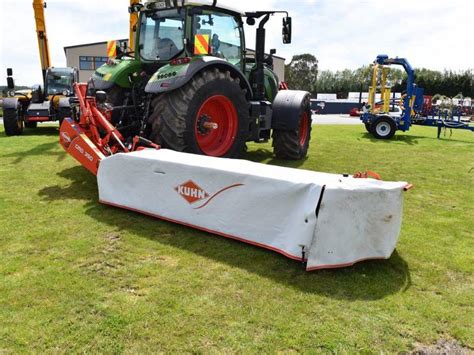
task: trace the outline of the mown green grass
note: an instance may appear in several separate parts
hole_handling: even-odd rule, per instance
[[[57,127],[41,127],[20,137],[7,137],[0,131],[0,352],[122,352],[189,351],[201,352],[348,351],[391,351],[410,350],[417,344],[432,344],[441,338],[456,339],[467,347],[474,348],[473,318],[474,252],[474,134],[456,130],[452,136],[436,140],[436,129],[417,127],[389,142],[372,140],[361,126],[315,126],[309,158],[300,164],[272,160],[270,145],[250,145],[247,159],[336,173],[370,169],[380,173],[385,180],[404,180],[415,184],[415,189],[406,193],[403,228],[397,249],[389,260],[363,262],[348,268],[306,273],[298,263],[273,252],[126,211],[98,204],[95,178],[62,151],[57,142]]]

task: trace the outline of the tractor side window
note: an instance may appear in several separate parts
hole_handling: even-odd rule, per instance
[[[151,13],[145,13],[142,17],[140,27],[140,38],[139,42],[140,56],[146,60],[156,61],[157,60],[166,61],[171,59],[178,55],[184,48],[183,40],[184,30],[184,25],[182,17],[177,10],[164,10]]]
[[[208,47],[210,55],[223,58],[236,65],[241,61],[241,32],[240,27],[235,17],[230,15],[216,12],[210,12],[204,14],[194,15],[193,27],[195,44],[195,54],[200,54],[199,49],[203,47],[202,43],[196,45],[196,41],[201,40],[203,43],[202,36],[198,37],[195,35],[207,35],[204,39],[208,39]]]

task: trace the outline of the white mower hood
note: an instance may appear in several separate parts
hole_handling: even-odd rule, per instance
[[[177,152],[165,149],[146,149],[138,152],[117,154],[103,159],[100,164],[98,174],[99,200],[103,203],[139,212],[269,249],[293,259],[306,262],[307,270],[348,266],[358,261],[376,258],[389,258],[395,248],[401,227],[403,195],[407,182],[390,182],[267,165],[248,161],[209,157]]]

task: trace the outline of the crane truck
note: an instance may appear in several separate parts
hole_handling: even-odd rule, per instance
[[[57,120],[61,123],[64,118],[71,116],[71,110],[69,102],[69,97],[73,96],[73,83],[78,82],[78,70],[75,68],[66,68],[52,67],[51,63],[44,11],[46,4],[43,0],[33,0],[33,5],[37,36],[43,82],[43,86],[36,84],[30,94],[26,94],[15,91],[15,85],[13,77],[13,72],[11,68],[7,68],[7,77],[8,97],[3,100],[3,121],[5,132],[7,136],[21,135],[24,127],[36,129],[38,122],[56,121]]]

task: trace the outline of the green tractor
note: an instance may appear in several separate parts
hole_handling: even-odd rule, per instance
[[[89,83],[90,90],[95,91],[113,107],[112,121],[119,131],[131,141],[134,135],[144,136],[166,148],[173,150],[219,157],[239,157],[246,148],[246,141],[265,142],[272,138],[275,155],[279,158],[290,159],[303,159],[307,153],[311,132],[310,94],[304,91],[280,90],[279,80],[273,70],[273,49],[270,55],[265,55],[265,25],[271,16],[277,13],[283,13],[283,43],[291,43],[291,20],[287,12],[267,11],[242,13],[227,7],[217,6],[216,0],[203,4],[182,0],[153,0],[143,4],[134,4],[129,9],[130,13],[139,13],[139,18],[136,28],[136,47],[133,53],[125,53],[97,69]],[[243,24],[244,17],[248,25],[258,25],[256,32],[256,52],[252,55],[246,51]]]

